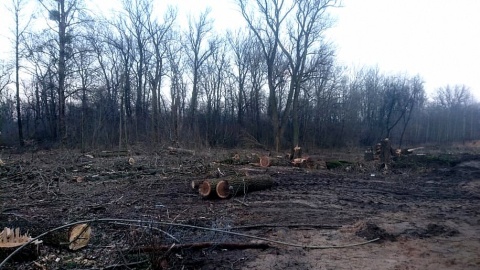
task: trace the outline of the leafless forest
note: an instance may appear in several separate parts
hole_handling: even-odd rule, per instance
[[[200,11],[188,18],[188,25],[180,25],[175,7],[169,8],[162,14],[156,13],[151,1],[123,1],[123,6],[114,12],[89,9],[84,1],[37,1],[15,0],[7,4],[11,13],[12,28],[10,34],[12,53],[10,58],[1,60],[0,94],[1,140],[3,144],[48,143],[60,142],[69,147],[88,149],[100,147],[124,147],[132,143],[148,141],[153,144],[179,144],[190,147],[235,147],[254,142],[278,150],[298,145],[311,148],[371,145],[381,138],[390,137],[395,144],[446,143],[476,139],[479,133],[480,108],[466,85],[452,85],[437,89],[429,100],[426,96],[421,75],[383,74],[380,67],[355,70],[336,65],[334,45],[325,41],[323,34],[333,23],[328,9],[339,8],[337,1],[302,1],[293,3],[275,0],[265,1],[237,1],[238,9],[248,26],[225,32],[216,31],[209,10]]]
[[[335,25],[328,12],[342,4],[336,0],[234,0],[245,26],[219,33],[209,9],[191,15],[185,25],[174,7],[160,9],[149,0],[122,0],[116,11],[96,10],[84,0],[3,0],[9,9],[10,33],[11,55],[0,62],[0,269],[397,269],[480,269],[480,105],[467,85],[446,85],[427,96],[421,74],[385,74],[380,67],[356,69],[342,66],[336,62],[335,45],[325,39],[326,30]],[[17,248],[37,236],[42,242]]]

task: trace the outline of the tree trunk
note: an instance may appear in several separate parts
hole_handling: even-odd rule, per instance
[[[59,30],[58,34],[59,40],[59,49],[58,72],[58,78],[59,82],[58,89],[59,111],[58,110],[59,131],[59,135],[61,140],[65,140],[66,136],[65,105],[65,89],[66,67],[66,31],[67,23],[66,21],[67,13],[65,10],[65,0],[58,1],[60,14],[59,21]]]

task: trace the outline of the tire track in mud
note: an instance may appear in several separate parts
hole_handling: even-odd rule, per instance
[[[249,210],[250,214],[255,213],[257,218],[264,219],[273,222],[284,221],[288,218],[292,222],[308,222],[314,220],[352,221],[383,212],[415,212],[420,208],[432,217],[443,218],[450,215],[465,215],[467,219],[471,218],[480,213],[474,206],[480,204],[480,196],[474,193],[465,192],[460,183],[467,181],[457,177],[427,174],[411,176],[406,174],[371,177],[366,175],[330,175],[310,173],[306,174],[276,175],[276,186],[270,190],[251,193],[246,196],[247,201],[254,206],[259,206]],[[462,206],[459,210],[458,204]]]

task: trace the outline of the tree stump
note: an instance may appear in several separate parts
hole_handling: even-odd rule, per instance
[[[297,145],[296,147],[292,148],[292,150],[290,156],[290,160],[293,160],[302,158],[302,148]]]
[[[380,162],[384,164],[384,168],[387,169],[389,166],[391,162],[391,156],[392,151],[391,144],[388,138],[385,138],[381,143],[381,147]]]
[[[88,245],[89,241],[91,237],[91,228],[89,224],[84,223],[74,225],[68,229],[64,229],[60,230],[50,233],[42,238],[44,243],[48,245],[59,247],[66,248],[73,251],[80,249]]]

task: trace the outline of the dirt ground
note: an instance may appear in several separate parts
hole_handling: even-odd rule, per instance
[[[69,150],[46,150],[17,153],[11,149],[4,149],[0,157],[0,227],[20,228],[34,237],[59,226],[83,220],[91,220],[92,234],[88,247],[70,252],[52,231],[38,247],[26,249],[5,263],[4,269],[480,269],[480,152],[477,147],[452,152],[425,149],[425,155],[412,155],[396,160],[389,171],[380,170],[374,162],[363,162],[363,151],[313,153],[325,160],[346,160],[351,162],[335,169],[305,169],[286,166],[263,168],[249,164],[238,165],[221,163],[236,152],[216,149],[185,153],[172,153],[165,149],[138,148],[125,152],[104,153],[99,151],[87,153]],[[191,181],[245,172],[272,175],[275,184],[273,188],[228,199],[203,199],[191,186]],[[2,249],[0,255],[1,261],[14,250]],[[241,154],[266,154],[255,150],[241,150]],[[205,243],[200,247],[183,245]],[[263,244],[255,247],[245,248],[250,244]]]

